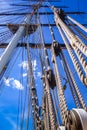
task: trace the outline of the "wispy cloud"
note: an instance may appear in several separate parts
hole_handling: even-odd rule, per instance
[[[19,67],[21,67],[25,70],[29,69],[28,68],[28,61],[22,61],[19,65]],[[36,60],[32,60],[32,67],[35,72],[37,65],[37,61]]]
[[[37,72],[37,77],[41,77],[41,72]]]
[[[22,74],[23,77],[26,77],[27,76],[28,66],[28,61],[23,61],[17,66],[22,67],[25,72],[25,73]],[[37,68],[37,61],[36,60],[32,60],[32,68],[34,72],[34,76],[35,75]]]
[[[19,90],[23,90],[24,88],[22,84],[17,80],[13,78],[7,78],[9,79],[4,78],[4,82],[6,86],[14,88]]]
[[[29,69],[28,68],[28,61],[22,61],[19,65],[19,67],[21,67],[25,70]]]
[[[34,76],[35,79],[37,79],[37,77],[41,77],[41,72],[38,71],[37,66],[37,61],[36,60],[32,60],[32,65]],[[21,75],[24,77],[28,76],[27,75],[28,65],[28,61],[24,61],[20,63],[19,66],[20,68],[21,66],[24,70],[25,72]]]
[[[27,73],[23,73],[23,75],[21,76],[26,77],[27,75]]]
[[[32,65],[34,72],[37,68],[36,69],[37,66],[37,61],[35,60],[32,61]]]

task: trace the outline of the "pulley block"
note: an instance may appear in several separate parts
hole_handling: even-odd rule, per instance
[[[83,109],[72,109],[70,112],[68,119],[69,117],[68,121],[67,125],[68,124],[67,126],[67,130],[87,130],[87,112]]]

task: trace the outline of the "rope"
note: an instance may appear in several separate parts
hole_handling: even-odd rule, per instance
[[[81,106],[85,111],[86,109],[86,105],[82,97],[76,82],[70,69],[69,65],[68,65],[63,53],[64,52],[61,52],[61,56],[63,59],[63,63],[64,61],[66,66],[64,67],[67,68],[67,73],[68,71],[69,77],[67,78],[71,78],[71,80],[73,84],[73,88],[78,99]],[[76,102],[77,102],[77,101],[76,100]],[[78,107],[78,104],[77,105]]]
[[[76,31],[78,32],[79,36],[85,40],[87,40],[87,37],[86,36],[76,25],[72,24],[72,22],[68,20],[67,21],[75,30]]]
[[[75,68],[81,81],[87,86],[87,78],[85,77],[83,72],[80,66],[80,65],[76,59],[74,55],[71,47],[70,48],[70,44],[69,46],[66,39],[64,36],[62,31],[60,27],[58,25],[58,28],[63,39],[67,49],[71,58]]]
[[[53,8],[54,11],[55,21],[58,28],[58,25],[60,25],[64,32],[67,32],[65,33],[68,39],[69,40],[72,47],[75,45],[76,45],[81,52],[86,56],[87,56],[87,47],[86,46],[77,35],[73,33],[70,29],[61,19],[57,12],[56,8]]]
[[[33,117],[34,115],[35,128],[40,128],[41,123],[40,118],[39,116],[38,118],[39,114],[39,109],[37,95],[35,86],[34,82],[35,84],[34,79],[32,68],[32,65],[30,55],[29,44],[27,44],[28,58],[29,72],[30,72],[29,76],[30,74],[30,86],[31,86],[30,90],[32,101],[32,105],[33,109],[32,107],[32,112],[34,112]]]
[[[42,43],[42,46],[44,50],[44,53],[46,61],[46,67],[49,68],[50,64],[48,56],[47,48],[46,50],[44,42],[43,34],[41,26],[39,19],[39,18],[38,16],[38,20],[40,31],[40,35]]]
[[[68,69],[67,65],[68,66],[67,62],[65,62],[65,58],[61,50],[60,56],[63,67],[65,71],[67,78],[68,83],[69,81],[69,86],[74,100],[75,104],[77,108],[80,108],[80,104],[79,104],[77,95],[76,95],[72,81],[71,76],[70,78],[70,74],[68,70]]]
[[[46,87],[46,91],[48,102],[49,109],[50,119],[50,125],[52,130],[56,130],[56,122],[54,113],[54,109],[53,105],[50,91],[49,86],[50,88],[49,83],[47,79],[47,74],[45,72],[45,79]]]
[[[59,72],[57,65],[56,56],[54,50],[54,48],[52,48],[53,61],[55,62],[53,62],[54,66],[55,74],[57,87],[58,89],[58,93],[60,108],[61,112],[61,116],[64,124],[68,123],[66,121],[66,120],[68,112],[68,110],[65,97],[63,91],[62,83],[61,80]]]
[[[58,109],[56,99],[55,95],[54,90],[52,90],[52,94],[54,106],[57,119],[57,125],[59,126],[60,125],[58,115]]]
[[[68,19],[74,23],[79,27],[86,32],[87,32],[87,28],[82,25],[78,22],[69,16],[67,16]]]
[[[87,77],[87,63],[79,49],[75,46],[74,45],[74,49],[77,56],[84,70],[86,74]]]
[[[68,109],[66,104],[66,100],[63,92],[62,84],[59,72],[57,64],[55,50],[54,51],[54,47],[53,44],[51,50],[53,58],[52,56],[52,58],[54,66],[55,74],[56,79],[55,77],[57,87],[58,89],[58,95],[60,108],[61,112],[61,116],[64,124],[66,124],[67,123],[66,118],[68,113]],[[53,42],[55,42],[55,38],[51,25],[50,27],[50,22],[49,22],[49,26],[52,37]],[[49,19],[47,20],[49,21]]]
[[[47,130],[51,130],[50,122],[49,109],[48,102],[47,93],[46,96],[46,107],[45,105],[46,109],[46,126]]]
[[[56,130],[56,125],[55,121],[56,123],[54,112],[52,100],[50,91],[49,80],[48,82],[46,71],[45,74],[45,82],[46,84],[45,88],[46,86],[46,91],[48,102],[49,109],[50,117],[50,125],[52,130]],[[49,70],[50,66],[50,62],[49,61],[47,49],[46,50],[43,37],[43,33],[41,28],[40,21],[38,21],[38,22],[40,26],[39,25],[40,29],[40,34],[42,42],[42,44],[44,51],[45,58],[46,62],[45,61],[47,69]]]

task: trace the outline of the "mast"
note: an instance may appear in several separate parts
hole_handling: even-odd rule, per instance
[[[27,24],[31,24],[31,20],[34,14],[38,9],[40,7],[41,3],[36,4],[38,5],[34,5],[34,11],[29,15],[27,15],[25,19],[24,18],[22,25],[21,23],[21,27],[20,25],[17,31],[14,35],[12,39],[9,44],[5,50],[3,54],[0,58],[0,74],[1,74],[3,70],[9,61],[14,50],[17,45],[19,40],[24,36],[26,35],[26,28],[28,27],[28,32],[30,29],[32,33],[32,28],[31,30],[32,26],[27,26],[29,25]]]

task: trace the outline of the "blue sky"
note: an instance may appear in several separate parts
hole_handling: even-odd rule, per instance
[[[19,119],[18,128],[18,130],[20,130],[20,122],[23,115],[23,109],[25,104],[24,124],[23,128],[25,129],[26,125],[28,101],[29,83],[27,86],[27,70],[28,72],[27,52],[26,48],[16,48],[14,52],[11,60],[7,70],[4,75],[1,81],[0,82],[0,130],[17,130],[17,119]],[[43,93],[42,82],[40,78],[41,76],[41,69],[39,57],[39,50],[33,49],[31,49],[31,54],[33,69],[35,80],[39,102],[40,107],[41,106]],[[57,3],[55,2],[49,4],[53,5],[64,6],[68,6],[68,8],[64,8],[65,12],[74,11],[87,11],[87,4],[86,0],[60,0],[61,1]],[[0,8],[0,12],[13,12],[11,11],[16,12],[19,10],[19,12],[27,12],[32,10],[28,7],[21,7],[24,8],[18,7],[11,7],[10,3],[14,4],[16,3],[25,4],[29,4],[29,0],[28,2],[21,0],[12,0],[14,1],[8,0],[0,0],[0,4],[1,4]],[[0,24],[5,23],[21,23],[23,20],[25,16],[0,16]],[[2,35],[2,39],[4,37],[4,40],[0,39],[0,42],[8,42],[12,38],[13,34],[9,31],[8,27],[0,27],[0,38]],[[79,86],[79,88],[83,97],[87,105],[87,91],[85,87],[81,82],[78,77],[76,73],[74,74],[75,78]],[[72,99],[69,87],[66,88],[65,94],[69,110],[76,106],[75,105],[73,99]],[[47,43],[52,42],[52,40],[49,29],[45,27],[45,29],[43,26],[44,38],[45,42]],[[82,23],[87,23],[87,15],[81,14],[79,15],[71,15],[72,17],[76,19]],[[39,37],[39,33],[38,30],[34,33],[35,34],[30,36],[30,42],[36,42],[41,40],[37,37]],[[61,43],[63,42],[60,37],[59,33],[56,27],[53,27],[56,39],[57,40]],[[69,56],[65,49],[64,51],[64,55],[65,54],[70,67],[71,67],[72,71],[75,71]],[[33,121],[31,109],[30,108],[29,125],[29,130],[33,130]],[[47,23],[47,17],[43,16],[40,17],[41,23]],[[54,19],[52,14],[51,16],[48,16],[50,20],[50,22],[54,23]],[[62,77],[65,76],[63,72],[61,66],[60,68],[60,72]],[[1,56],[4,50],[5,49],[0,49],[0,56]],[[49,56],[51,61],[51,54],[49,50],[48,49]],[[7,36],[7,37],[5,36],[8,34],[11,35],[11,38]],[[39,11],[44,11],[46,10],[41,8]],[[43,4],[48,4],[48,2],[47,2]],[[23,42],[26,39],[22,39]],[[48,11],[51,12],[50,8]],[[6,32],[7,30],[7,34],[4,34]],[[6,41],[5,37],[8,40]],[[18,109],[19,107],[19,111],[18,113]],[[51,65],[53,68],[52,64],[52,62]],[[15,9],[19,8],[18,9],[18,10]],[[63,83],[64,85],[64,80]]]

